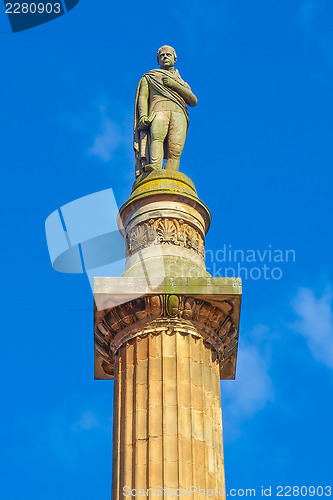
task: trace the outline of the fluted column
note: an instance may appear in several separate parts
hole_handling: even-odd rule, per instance
[[[221,413],[219,381],[220,373],[215,351],[205,345],[204,340],[192,330],[189,334],[186,324],[169,332],[166,328],[156,334],[156,329],[142,337],[137,337],[123,344],[117,354],[115,373],[115,411],[113,457],[113,500],[123,499],[123,488],[134,489],[164,488],[171,489],[197,487],[205,490],[224,489],[224,480]],[[194,492],[191,497],[199,499],[199,493]]]
[[[96,277],[94,281],[95,315],[95,378],[115,379],[114,406],[113,474],[112,499],[119,500],[124,499],[124,490],[150,490],[149,497],[153,498],[157,488],[170,490],[195,488],[191,492],[191,498],[217,497],[216,489],[224,494],[224,479],[221,409],[219,379],[235,379],[241,292],[241,281],[236,278],[212,278],[205,269],[204,254],[204,240],[210,224],[210,212],[204,203],[199,199],[192,181],[182,173],[162,170],[137,177],[130,197],[119,210],[119,229],[125,239],[126,253],[126,271],[121,278]]]

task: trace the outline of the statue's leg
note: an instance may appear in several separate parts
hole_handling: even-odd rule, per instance
[[[163,161],[164,151],[163,146],[168,130],[168,112],[156,112],[156,115],[151,124],[150,129],[150,136],[151,140],[150,147],[150,153],[151,159],[150,164],[152,169],[156,169],[161,170],[163,166]]]
[[[179,112],[173,111],[171,114],[169,129],[168,140],[168,157],[167,161],[165,165],[165,169],[168,170],[178,171],[179,167],[180,159],[181,155],[184,145],[186,137],[187,131],[187,121],[185,116],[183,112]]]

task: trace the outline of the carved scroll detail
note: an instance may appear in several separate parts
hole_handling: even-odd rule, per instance
[[[157,218],[159,219],[152,219],[136,226],[130,230],[126,237],[126,255],[132,255],[137,251],[148,246],[160,244],[170,244],[184,247],[192,250],[204,256],[204,239],[198,230],[186,223],[181,219]]]

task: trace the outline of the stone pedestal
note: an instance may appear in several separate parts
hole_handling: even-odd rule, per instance
[[[153,489],[148,498],[153,498],[160,489],[197,488],[196,492],[192,489],[192,498],[199,498],[199,489],[204,490],[206,496],[216,497],[216,488],[222,492],[224,485],[221,405],[219,382],[220,378],[235,378],[241,291],[240,279],[213,278],[206,272],[204,262],[204,239],[210,223],[210,215],[206,206],[199,200],[192,182],[183,173],[162,171],[139,177],[134,184],[131,198],[120,208],[119,223],[120,229],[126,240],[126,271],[122,278],[95,278],[95,378],[115,379],[114,408],[113,470],[112,499],[119,500],[131,489],[142,490]]]
[[[209,228],[211,218],[209,210],[198,197],[192,181],[186,176],[179,172],[168,172],[164,170],[139,177],[134,184],[132,193],[129,199],[121,208],[119,214],[121,232],[125,238],[126,246],[126,271],[125,276],[139,276],[145,274],[151,276],[209,276],[205,270],[204,255],[204,243],[205,235]]]

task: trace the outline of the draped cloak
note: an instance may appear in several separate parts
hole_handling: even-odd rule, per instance
[[[134,124],[134,140],[135,162],[136,170],[141,172],[142,168],[142,160],[145,159],[148,164],[150,160],[150,137],[149,128],[139,131],[138,126],[139,118],[140,120],[138,105],[139,93],[142,81],[146,79],[150,88],[152,87],[163,97],[176,103],[182,110],[186,118],[188,127],[189,122],[187,106],[184,99],[173,89],[164,85],[162,81],[163,76],[173,79],[178,83],[188,88],[189,88],[188,84],[181,79],[178,71],[176,70],[173,74],[169,71],[161,69],[155,69],[146,73],[141,79],[137,87],[135,101]],[[150,113],[149,118],[151,122],[154,118],[153,109],[148,108]],[[167,158],[167,147],[165,144],[164,151],[164,158]]]

